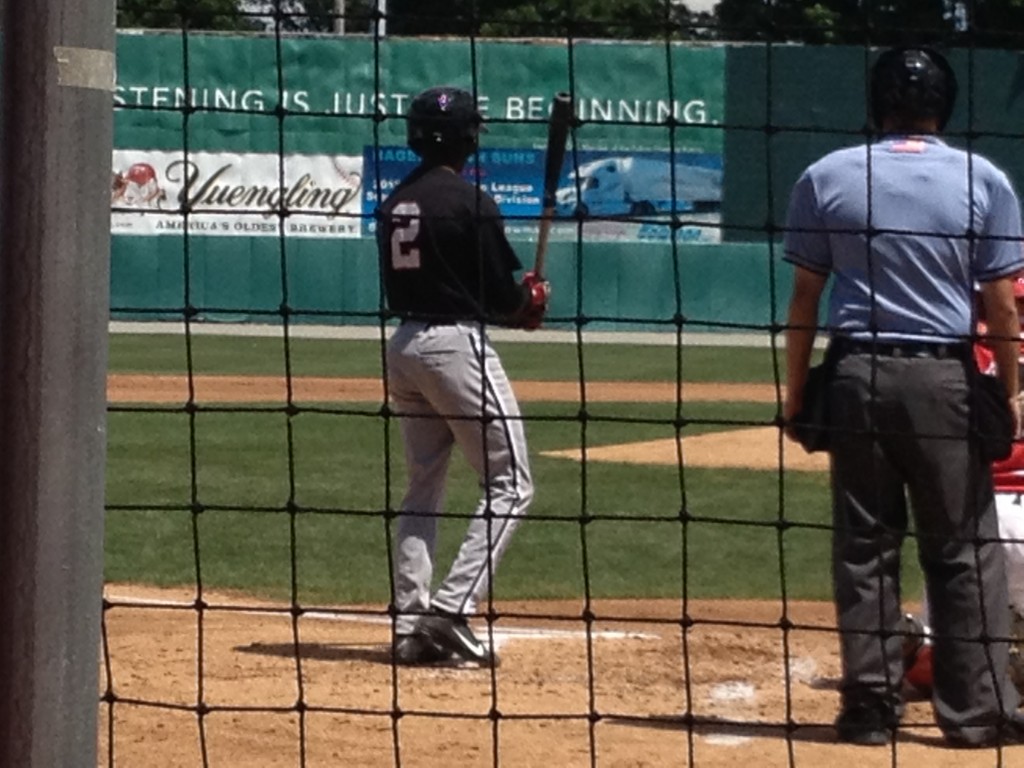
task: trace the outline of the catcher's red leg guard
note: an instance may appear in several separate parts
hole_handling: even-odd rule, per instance
[[[932,692],[933,682],[932,645],[926,642],[918,649],[910,665],[905,668],[904,680],[920,695],[930,697]]]
[[[903,635],[902,657],[904,672],[904,697],[930,697],[933,685],[932,646],[928,638],[929,633],[922,621],[912,614],[908,613],[902,617],[898,629]]]

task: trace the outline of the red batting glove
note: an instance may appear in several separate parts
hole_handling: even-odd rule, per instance
[[[534,271],[528,271],[523,275],[522,286],[528,290],[528,300],[522,314],[522,327],[528,330],[536,329],[541,325],[545,314],[547,310],[547,306],[550,295],[550,284]]]

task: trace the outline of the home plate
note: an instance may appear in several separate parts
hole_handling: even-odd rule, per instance
[[[711,687],[708,696],[712,703],[723,705],[720,709],[723,715],[736,725],[741,725],[741,720],[736,715],[738,709],[754,704],[756,699],[756,689],[751,683],[744,681],[728,681]],[[726,733],[711,733],[704,738],[710,744],[725,746],[739,746],[752,740],[749,736]]]

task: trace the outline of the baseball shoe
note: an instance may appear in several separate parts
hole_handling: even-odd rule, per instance
[[[879,695],[865,694],[845,703],[835,722],[838,740],[850,744],[879,746],[889,744],[899,724],[900,716],[899,708]]]
[[[475,636],[464,617],[440,612],[420,616],[417,626],[434,644],[465,661],[474,663],[480,666],[499,666],[499,658],[483,643]]]
[[[443,666],[452,662],[452,654],[438,646],[422,633],[398,636],[393,651],[393,659],[396,664],[404,666]]]
[[[960,749],[980,749],[1011,746],[1024,744],[1024,722],[1019,714],[1010,717],[1000,725],[994,728],[983,729],[975,728],[973,733],[967,733],[951,731],[945,733],[946,742],[949,746]]]

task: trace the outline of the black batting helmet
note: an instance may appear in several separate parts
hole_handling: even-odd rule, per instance
[[[952,113],[958,89],[955,73],[944,56],[934,49],[925,47],[898,47],[883,52],[874,63],[871,75],[871,110],[875,127],[880,129],[886,117],[914,120],[918,118],[937,118],[939,130],[944,129]]]
[[[407,115],[407,142],[410,148],[422,157],[430,155],[455,156],[461,161],[475,150],[478,135],[482,128],[483,119],[472,95],[464,89],[448,86],[438,86],[423,91],[412,100]]]

